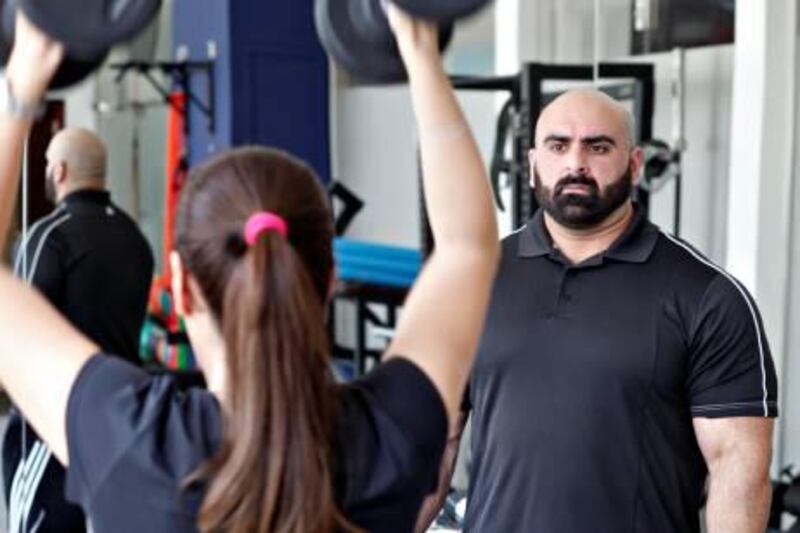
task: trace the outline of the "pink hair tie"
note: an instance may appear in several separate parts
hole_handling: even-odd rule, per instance
[[[288,236],[288,226],[285,220],[281,217],[275,214],[268,212],[260,212],[251,216],[248,220],[245,226],[244,233],[245,241],[249,246],[253,246],[262,233],[268,231],[276,231],[285,238]]]

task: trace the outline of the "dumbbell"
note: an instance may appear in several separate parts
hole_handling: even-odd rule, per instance
[[[161,0],[0,0],[0,59],[5,64],[13,46],[16,15],[18,10],[22,11],[32,23],[52,38],[65,44],[66,57],[50,85],[51,89],[61,88],[80,82],[101,65],[112,46],[131,39],[147,26],[159,11]]]
[[[335,61],[363,83],[386,84],[406,81],[406,72],[386,15],[386,0],[315,0],[315,22],[318,34],[323,45]],[[451,41],[455,21],[472,14],[488,4],[490,0],[394,0],[398,7],[415,16],[435,22],[439,25],[439,48],[444,51]]]

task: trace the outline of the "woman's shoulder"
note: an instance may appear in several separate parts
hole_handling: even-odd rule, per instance
[[[68,471],[67,492],[71,499],[87,507],[105,487],[125,486],[146,493],[179,487],[217,448],[221,440],[221,415],[219,406],[212,394],[200,389],[180,390],[171,377],[164,375],[155,376],[119,359],[106,356],[97,356],[88,361],[73,386],[67,410]]]
[[[380,365],[364,377],[339,387],[339,399],[334,442],[336,491],[344,513],[360,527],[370,530],[385,530],[388,525],[381,522],[390,518],[391,530],[401,524],[395,522],[405,515],[412,521],[406,530],[410,530],[423,499],[437,485],[439,466],[447,437],[447,416],[439,393],[425,373],[409,360],[397,356]]]

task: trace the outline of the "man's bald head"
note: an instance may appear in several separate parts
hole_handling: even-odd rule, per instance
[[[623,105],[606,94],[595,89],[576,89],[565,92],[554,100],[541,111],[536,128],[536,141],[537,147],[553,128],[567,128],[577,126],[608,130],[613,131],[631,150],[635,144],[635,122],[633,116]]]
[[[107,155],[105,145],[99,137],[90,131],[83,129],[74,128],[61,131],[53,138],[47,151],[48,166],[52,165],[58,166],[63,164],[66,168],[67,180],[74,185],[90,182],[105,182]]]

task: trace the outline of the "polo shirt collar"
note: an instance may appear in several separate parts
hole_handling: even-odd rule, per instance
[[[552,240],[545,226],[543,210],[540,207],[525,227],[521,230],[518,248],[520,257],[539,257],[551,254],[555,251],[552,245]]]
[[[79,203],[85,203],[108,204],[110,201],[110,194],[107,190],[99,189],[86,188],[71,192],[62,199],[62,203],[68,204]]]
[[[657,227],[648,221],[640,206],[634,203],[634,216],[626,229],[606,251],[598,256],[599,262],[606,258],[624,262],[641,263],[647,261],[652,253],[658,238],[659,231]],[[543,209],[539,209],[521,232],[518,247],[518,257],[535,257],[548,256],[560,259],[561,255],[553,246],[552,239],[545,225]]]

